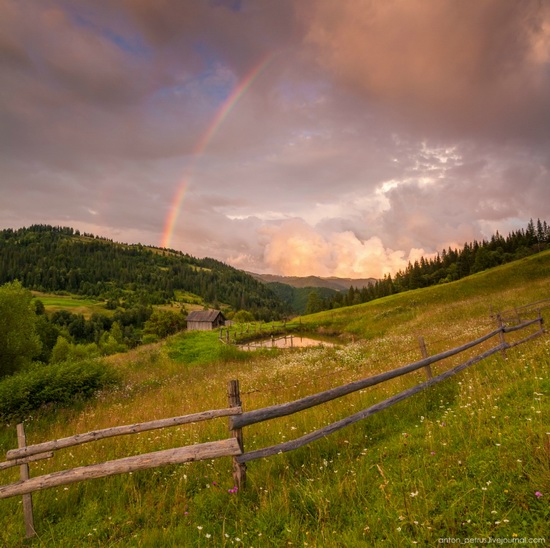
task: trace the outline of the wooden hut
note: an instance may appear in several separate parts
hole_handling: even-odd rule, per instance
[[[225,318],[220,310],[202,310],[200,311],[193,311],[188,314],[187,319],[187,330],[212,330],[221,326],[225,325]]]

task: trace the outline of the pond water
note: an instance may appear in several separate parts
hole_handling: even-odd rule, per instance
[[[253,341],[252,342],[238,345],[239,348],[243,350],[253,350],[263,348],[298,348],[322,346],[328,347],[332,347],[336,345],[335,343],[323,339],[315,339],[294,334],[292,335],[280,336]]]

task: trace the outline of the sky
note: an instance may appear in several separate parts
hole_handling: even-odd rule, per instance
[[[407,267],[407,263],[447,248],[525,227],[530,218],[550,221],[550,2],[540,0],[154,0],[0,0],[0,228],[18,228],[36,223],[67,226],[122,242],[168,247],[199,257],[212,257],[243,270],[292,276],[380,277]]]

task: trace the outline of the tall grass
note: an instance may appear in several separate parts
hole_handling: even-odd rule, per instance
[[[30,543],[37,546],[318,546],[435,545],[440,538],[544,538],[550,518],[550,444],[548,438],[550,342],[547,335],[476,365],[445,382],[335,434],[296,451],[254,461],[248,464],[248,487],[242,492],[234,493],[230,458],[168,467],[50,489],[33,495],[38,538]],[[96,429],[227,406],[227,380],[239,378],[245,410],[281,403],[403,365],[420,357],[417,336],[423,334],[430,354],[453,347],[494,329],[489,307],[504,309],[548,297],[550,254],[546,253],[452,284],[404,294],[354,307],[302,318],[307,325],[354,334],[356,342],[342,347],[237,354],[216,342],[216,334],[178,335],[166,343],[111,358],[111,363],[125,382],[78,408],[37,415],[26,423],[29,444]],[[219,420],[118,438],[61,451],[51,460],[31,464],[31,476],[150,451],[228,437],[227,420]],[[245,449],[251,450],[295,438],[369,406],[425,379],[423,370],[303,412],[244,428]],[[20,498],[0,500],[0,537],[6,546],[20,546],[23,533]],[[0,430],[0,445],[3,451],[16,446],[14,427]],[[436,374],[467,358],[470,354],[433,366]],[[17,470],[3,471],[1,484],[19,479]]]

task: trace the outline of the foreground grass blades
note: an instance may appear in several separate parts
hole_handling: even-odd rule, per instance
[[[85,482],[33,494],[37,535],[30,545],[47,546],[305,546],[437,545],[440,538],[541,538],[548,534],[550,485],[550,448],[548,428],[550,382],[550,339],[547,335],[482,362],[437,386],[332,436],[295,451],[248,463],[248,488],[235,493],[229,458],[173,466]],[[356,307],[303,318],[302,322],[355,335],[356,342],[344,347],[229,356],[222,354],[214,336],[174,337],[170,342],[109,359],[124,382],[77,408],[37,414],[26,423],[29,444],[92,430],[227,406],[227,380],[239,378],[245,410],[281,403],[403,365],[420,357],[417,336],[423,335],[430,354],[467,342],[495,328],[489,312],[548,298],[550,257],[547,253],[451,284],[395,296]],[[147,452],[228,437],[227,419],[218,420],[107,440],[59,452],[52,460],[31,464],[31,476]],[[244,429],[245,450],[251,450],[294,438],[360,410],[423,380],[423,370],[300,413]],[[0,501],[0,538],[6,546],[20,546],[24,535],[20,497]],[[14,426],[0,430],[1,451],[17,447]],[[17,469],[3,472],[2,484],[18,480]],[[436,374],[458,363],[452,359],[434,368]],[[548,326],[549,308],[542,311]]]

